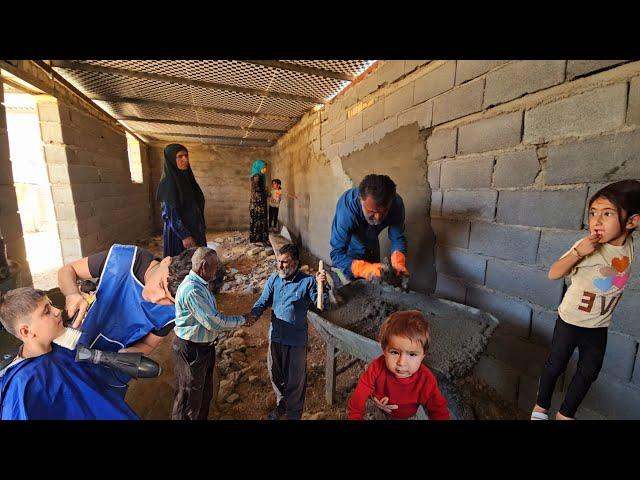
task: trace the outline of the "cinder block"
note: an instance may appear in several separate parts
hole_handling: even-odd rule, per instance
[[[15,188],[13,184],[9,185],[0,185],[0,216],[4,215],[15,214],[18,212],[18,206]]]
[[[528,228],[520,228],[482,222],[474,222],[471,226],[469,249],[471,251],[498,258],[517,261],[521,263],[535,263],[540,235],[540,231]]]
[[[626,382],[631,381],[638,346],[637,340],[629,336],[615,332],[609,332],[605,356],[601,372]]]
[[[525,186],[532,185],[541,169],[541,166],[535,150],[530,149],[528,150],[512,152],[501,154],[496,157],[496,164],[494,170],[494,186],[498,188],[503,188]]]
[[[530,339],[534,342],[547,347],[551,345],[553,333],[558,316],[557,309],[552,311],[538,308],[533,308]]]
[[[531,314],[532,310],[530,306],[524,303],[508,297],[497,292],[493,292],[481,287],[473,286],[469,286],[467,292],[466,303],[481,310],[488,312],[496,316],[500,323],[500,330],[525,339],[529,336],[531,325]]]
[[[452,157],[456,155],[457,135],[457,129],[441,129],[439,130],[435,130],[427,139],[427,143],[428,161],[436,160],[445,157]]]
[[[74,202],[71,187],[68,185],[60,186],[56,185],[52,185],[51,188],[52,199],[54,204],[73,204]]]
[[[572,229],[581,228],[584,204],[587,188],[578,189],[550,191],[501,191],[497,203],[497,219],[500,223]],[[562,208],[557,207],[562,204]]]
[[[479,219],[492,220],[495,215],[496,204],[498,193],[495,191],[475,190],[477,191],[451,191],[443,192],[442,216],[448,217],[475,218]]]
[[[427,172],[428,182],[432,189],[439,189],[440,187],[441,165],[443,165],[439,163],[437,164],[429,164],[427,168]]]
[[[82,258],[82,250],[80,240],[78,237],[73,239],[61,239],[61,249],[64,263]]]
[[[440,180],[442,188],[482,188],[491,186],[494,160],[493,156],[476,156],[462,160],[457,159],[443,162],[441,167],[442,171]]]
[[[535,92],[563,82],[565,73],[565,60],[524,60],[510,63],[487,74],[483,108],[503,103],[522,96],[526,94]]]
[[[441,213],[442,197],[442,191],[432,191],[431,196],[430,215],[433,217],[439,217]]]
[[[465,125],[459,127],[458,142],[458,153],[467,153],[480,152],[505,148],[519,144],[521,139],[522,125],[522,112],[518,111],[489,118]]]
[[[541,265],[550,266],[561,257],[564,253],[568,251],[576,241],[588,235],[588,232],[581,230],[576,231],[566,230],[550,230],[544,229],[541,234],[536,263]]]
[[[414,103],[419,103],[434,97],[454,87],[454,82],[456,66],[456,61],[448,61],[436,69],[427,73],[421,77],[415,80]]]
[[[458,60],[457,63],[456,78],[455,83],[458,85],[475,78],[506,62],[505,60]]]
[[[0,229],[2,232],[3,237],[7,243],[13,241],[23,238],[23,231],[21,223],[20,216],[17,212],[7,212],[3,210],[0,216]]]
[[[405,60],[386,60],[376,73],[378,74],[378,85],[390,84],[392,83],[404,75],[405,71]]]
[[[640,387],[640,349],[636,354],[635,366],[634,367],[632,380],[633,384],[639,387]]]
[[[631,124],[640,124],[640,76],[631,79],[630,84],[628,105],[627,110],[626,123]]]
[[[366,109],[362,111],[362,125],[363,131],[374,125],[378,124],[383,120],[384,116],[384,100],[380,99],[372,105]]]
[[[416,103],[420,102],[413,102],[413,91],[414,85],[413,83],[409,83],[384,98],[384,118],[388,118],[409,108]]]
[[[557,307],[561,300],[563,292],[563,282],[559,280],[553,281],[549,280],[545,271],[534,268],[494,259],[488,259],[487,264],[486,285],[493,289],[528,300],[538,305],[552,309]]]
[[[398,127],[397,121],[398,117],[397,116],[393,116],[386,119],[382,122],[372,128],[371,142],[375,143],[381,140],[386,135],[391,132],[396,130]]]
[[[429,62],[431,60],[405,60],[405,73],[409,73],[419,67]]]
[[[525,412],[531,412],[537,401],[537,394],[539,378],[522,375],[520,377],[520,381],[518,389],[518,407]],[[549,418],[553,419],[564,398],[564,395],[561,389],[562,383],[562,375],[558,380],[551,401]],[[588,411],[589,416],[594,414],[590,411]]]
[[[622,297],[615,308],[610,327],[610,331],[615,331],[635,337],[636,339],[640,338],[640,321],[638,321],[638,312],[640,312],[640,292],[633,290],[624,289]]]
[[[426,128],[431,126],[432,120],[433,103],[431,101],[427,102],[424,102],[413,107],[403,112],[398,115],[398,128],[413,123],[417,123],[419,128]]]
[[[549,353],[549,349],[540,345],[535,344],[524,338],[518,337],[502,329],[502,324],[494,333],[488,343],[487,348],[485,353],[509,365],[523,375],[534,377],[539,377],[542,371],[543,366],[547,359]]]
[[[597,71],[605,69],[624,62],[624,60],[569,60],[567,64],[567,80],[571,80],[577,77],[582,76]]]
[[[78,226],[76,221],[58,221],[57,223],[58,229],[58,233],[61,240],[81,238],[78,230]]]
[[[434,294],[435,296],[460,303],[465,303],[466,287],[460,280],[438,272],[437,275],[436,286]]]
[[[627,83],[621,83],[600,88],[554,102],[536,107],[525,112],[524,131],[524,143],[543,143],[555,138],[573,136],[594,134],[612,130],[624,124],[625,120],[627,95]]]
[[[346,138],[351,138],[363,131],[363,118],[362,114],[358,114],[353,117],[346,120],[346,130],[345,134]]]
[[[332,145],[336,143],[344,141],[346,132],[345,122],[341,122],[334,130],[332,130],[330,134],[331,136],[330,144]]]
[[[40,122],[40,127],[43,144],[53,143],[62,144],[66,143],[63,137],[62,131],[61,124],[52,122]]]
[[[621,382],[613,377],[601,373],[596,381],[591,387],[584,400],[582,405],[603,415],[610,419],[627,420],[636,420],[640,419],[640,389],[631,383]]]
[[[482,109],[482,100],[484,88],[484,79],[478,79],[457,87],[439,96],[434,99],[433,125],[436,125],[477,112]]]
[[[469,243],[470,222],[466,222],[439,218],[431,220],[431,225],[435,234],[436,243],[440,245],[446,245],[463,248],[467,248]]]
[[[459,249],[454,247],[438,245],[436,248],[436,271],[479,284],[484,284],[486,265],[487,261],[484,257],[468,253],[466,249]]]
[[[473,374],[491,387],[505,400],[509,402],[516,403],[520,376],[516,370],[505,364],[487,355],[482,354],[478,363],[473,370]]]
[[[559,184],[613,181],[631,178],[640,178],[640,130],[601,137],[592,140],[549,147],[545,181],[547,185]]]

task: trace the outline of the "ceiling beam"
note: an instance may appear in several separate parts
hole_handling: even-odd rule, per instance
[[[244,131],[251,131],[267,133],[275,133],[282,134],[287,132],[287,130],[250,127],[244,127],[237,125],[230,125],[193,122],[176,120],[156,119],[151,119],[132,116],[120,116],[115,118],[120,121],[129,121],[149,123],[179,125],[199,127],[215,128]]]
[[[163,82],[175,84],[188,85],[208,89],[222,90],[259,96],[270,97],[302,102],[317,104],[322,104],[326,103],[324,99],[272,91],[261,89],[224,84],[155,73],[143,72],[119,68],[101,66],[78,61],[56,60],[52,60],[50,64],[54,67],[79,71],[95,72]]]
[[[256,113],[248,111],[240,110],[227,109],[215,107],[197,106],[190,104],[158,101],[127,97],[108,96],[96,95],[89,95],[89,98],[94,101],[99,101],[113,103],[126,103],[140,105],[145,105],[169,108],[182,107],[191,109],[195,111],[210,112],[222,114],[239,115],[250,117],[255,117],[273,120],[290,121],[296,121],[301,117],[295,117],[280,115],[261,113]]]
[[[242,62],[291,71],[322,77],[348,81],[353,81],[355,77],[347,73],[333,71],[296,64],[286,62],[271,60],[242,60]]]

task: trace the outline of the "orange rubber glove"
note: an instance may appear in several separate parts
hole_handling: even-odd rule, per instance
[[[375,278],[381,278],[381,270],[383,267],[382,263],[370,263],[363,260],[354,260],[351,265],[351,270],[354,276],[356,277],[368,279]]]
[[[406,259],[405,254],[400,251],[394,251],[391,257],[391,264],[396,276],[405,275],[409,274],[408,270],[406,266]]]

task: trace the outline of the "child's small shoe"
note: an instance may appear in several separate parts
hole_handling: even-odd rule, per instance
[[[548,414],[546,413],[533,411],[531,415],[530,421],[531,420],[548,420]]]

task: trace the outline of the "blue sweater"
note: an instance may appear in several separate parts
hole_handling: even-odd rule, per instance
[[[353,188],[343,193],[338,200],[332,226],[330,243],[331,247],[330,255],[333,266],[340,268],[350,280],[354,279],[351,269],[352,260],[360,259],[370,262],[380,262],[378,235],[384,228],[389,227],[388,233],[391,244],[391,252],[400,251],[406,254],[407,250],[405,235],[405,211],[402,198],[397,193],[388,213],[380,225],[370,225],[365,218],[360,201],[358,188]]]

